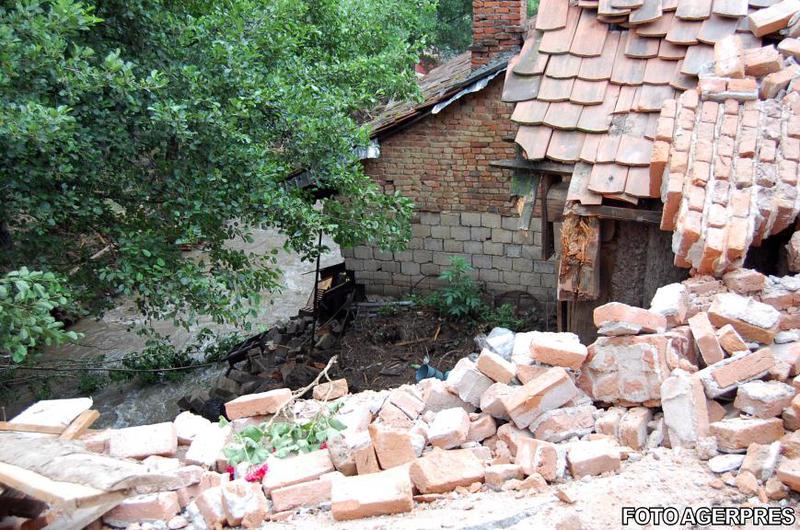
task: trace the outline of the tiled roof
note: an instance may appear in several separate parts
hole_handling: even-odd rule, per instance
[[[471,63],[471,53],[467,51],[432,70],[418,81],[422,99],[421,101],[391,101],[373,111],[372,116],[368,121],[374,136],[385,130],[411,120],[440,102],[448,98],[462,88],[487,76],[500,69],[504,68],[508,61],[508,55],[498,57],[486,66],[473,70]]]
[[[506,74],[503,100],[517,103],[511,119],[520,124],[516,139],[528,160],[548,160],[576,164],[567,200],[589,205],[600,205],[605,198],[636,204],[640,199],[660,197],[661,175],[649,168],[662,103],[697,85],[698,78],[714,61],[714,43],[733,34],[740,34],[744,48],[760,47],[761,43],[749,30],[745,22],[750,8],[745,0],[542,0],[535,26],[530,30],[521,53],[510,61]],[[750,5],[761,8],[768,0],[755,0]]]
[[[651,165],[652,173],[663,173],[666,178],[663,197],[662,229],[675,231],[673,245],[676,265],[695,269],[698,273],[718,275],[741,266],[751,245],[757,246],[767,237],[781,232],[792,224],[800,211],[800,183],[797,178],[800,155],[800,85],[796,80],[800,73],[795,57],[800,53],[800,41],[786,38],[780,45],[742,51],[735,36],[719,43],[716,49],[715,74],[735,77],[708,76],[702,79],[697,90],[687,91],[676,101],[665,102],[657,129],[657,140]]]

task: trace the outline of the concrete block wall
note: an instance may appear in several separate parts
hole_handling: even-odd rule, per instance
[[[395,296],[400,296],[411,292],[423,292],[438,288],[443,284],[436,277],[450,265],[450,256],[461,256],[475,268],[474,276],[490,294],[501,294],[513,291],[524,291],[541,301],[555,300],[556,272],[555,258],[545,261],[541,259],[541,219],[534,218],[528,231],[518,230],[519,217],[483,212],[419,212],[412,225],[412,237],[405,251],[386,252],[374,247],[364,245],[342,250],[348,269],[355,272],[357,280],[366,287],[368,293]]]

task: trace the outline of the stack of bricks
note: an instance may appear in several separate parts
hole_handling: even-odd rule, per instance
[[[736,46],[736,36],[717,43],[717,71],[747,76],[743,78],[711,77],[701,79],[698,89],[685,92],[679,99],[665,102],[658,127],[658,143],[652,162],[652,171],[664,171],[662,230],[674,230],[673,247],[676,266],[694,269],[697,273],[718,275],[741,266],[751,245],[760,246],[762,239],[788,228],[800,211],[800,195],[798,191],[798,162],[800,158],[800,98],[793,80],[800,72],[793,59],[781,57],[774,45],[745,51]]]
[[[527,0],[476,0],[472,2],[473,12],[473,43],[471,47],[471,61],[474,69],[486,65],[499,55],[508,52],[518,52],[521,46],[527,19]]]
[[[412,287],[424,290],[441,286],[437,276],[450,266],[451,257],[461,257],[474,267],[476,278],[492,293],[523,291],[540,300],[550,299],[554,295],[555,279],[555,261],[541,261],[541,219],[532,219],[531,230],[518,230],[519,218],[492,213],[464,212],[421,212],[412,227],[412,237],[405,251],[387,252],[365,245],[343,250],[348,269],[355,271],[357,281],[365,285],[369,293],[397,296],[407,292]]]

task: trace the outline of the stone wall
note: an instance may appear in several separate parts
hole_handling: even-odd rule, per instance
[[[441,282],[436,277],[449,266],[451,256],[461,256],[475,268],[475,277],[492,295],[516,291],[523,291],[542,301],[555,299],[555,260],[541,261],[541,219],[534,218],[528,231],[518,230],[519,217],[483,212],[422,212],[417,215],[412,228],[413,236],[406,251],[384,252],[370,246],[360,246],[342,251],[349,269],[355,271],[357,280],[366,287],[368,293],[397,296],[411,292],[424,292],[440,286]]]

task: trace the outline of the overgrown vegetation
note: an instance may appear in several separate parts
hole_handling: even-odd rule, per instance
[[[234,435],[234,441],[222,450],[227,460],[233,467],[243,462],[253,465],[260,465],[272,454],[278,458],[283,458],[320,449],[330,438],[347,427],[334,417],[344,402],[338,402],[324,406],[314,418],[306,422],[266,422],[259,425],[250,425]],[[225,427],[228,423],[222,416],[219,421],[220,427]]]
[[[411,203],[398,195],[384,195],[362,171],[355,148],[366,146],[368,134],[353,116],[387,98],[413,98],[417,92],[413,67],[425,43],[423,20],[434,12],[433,0],[233,0],[222,2],[143,0],[80,2],[72,0],[23,0],[0,4],[0,274],[17,270],[17,278],[6,276],[0,326],[0,349],[19,362],[40,345],[73,338],[46,315],[72,298],[85,315],[99,315],[121,295],[133,299],[147,322],[163,318],[188,328],[201,315],[209,315],[215,323],[234,322],[246,328],[262,304],[260,293],[279,289],[279,275],[272,257],[232,248],[233,240],[250,241],[253,228],[275,228],[287,236],[286,247],[312,260],[318,252],[316,235],[322,230],[344,246],[364,240],[385,248],[401,248],[410,234]],[[185,361],[162,350],[148,352],[134,365],[171,365]],[[200,259],[183,259],[182,247],[204,248]],[[29,274],[43,274],[29,280],[42,289],[13,284]],[[293,186],[291,177],[302,172],[310,187]]]
[[[441,317],[458,321],[469,320],[477,322],[486,328],[501,327],[517,330],[524,324],[524,319],[517,317],[514,307],[510,304],[504,304],[494,309],[487,304],[480,285],[473,277],[475,270],[465,259],[459,256],[453,256],[450,260],[450,267],[440,273],[439,279],[445,282],[444,287],[425,296],[415,298],[421,305],[433,308]]]

